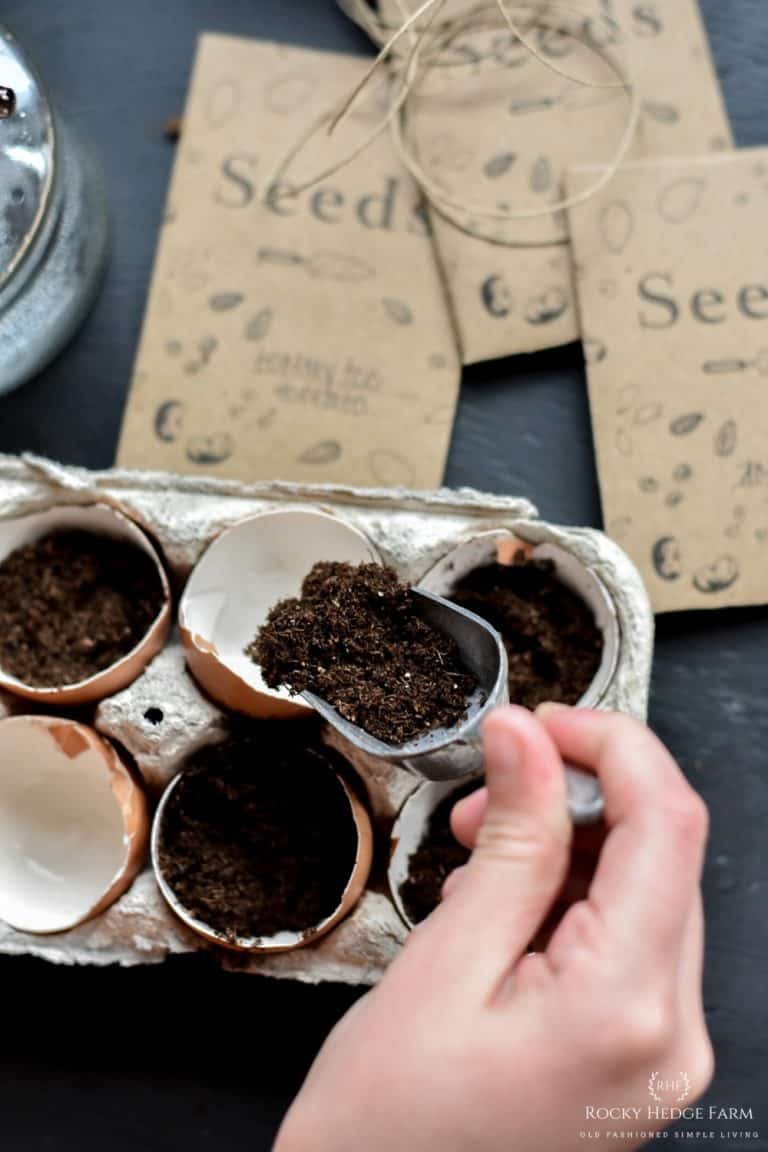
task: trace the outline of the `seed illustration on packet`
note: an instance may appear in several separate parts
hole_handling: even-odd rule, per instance
[[[431,488],[441,484],[458,393],[460,366],[445,294],[418,189],[397,158],[386,133],[356,160],[305,192],[292,194],[287,181],[323,171],[351,151],[381,118],[380,95],[374,88],[359,104],[343,129],[330,138],[322,126],[300,162],[281,182],[274,177],[289,150],[338,105],[366,71],[366,58],[324,53],[208,33],[201,38],[159,244],[151,290],[119,452],[119,462],[127,466],[235,477],[245,480],[275,479]]]
[[[768,603],[768,245],[764,224],[768,207],[768,150],[748,150],[711,158],[665,160],[627,165],[598,198],[570,212],[593,428],[606,529],[630,554],[644,575],[656,611]],[[594,179],[595,169],[575,168],[569,173],[568,188],[576,193]]]

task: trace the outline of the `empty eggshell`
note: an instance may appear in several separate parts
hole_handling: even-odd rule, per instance
[[[144,794],[114,748],[91,729],[69,720],[43,716],[18,716],[0,720],[0,918],[21,932],[46,934],[66,931],[100,914],[127,890],[143,864],[148,839],[149,821]]]
[[[615,674],[619,656],[620,634],[617,613],[612,599],[598,575],[567,549],[557,544],[526,542],[507,530],[491,530],[463,542],[438,561],[419,582],[419,587],[449,599],[457,584],[474,569],[497,563],[510,565],[521,550],[530,559],[552,561],[559,581],[569,588],[587,604],[603,637],[603,648],[600,666],[589,688],[578,702],[580,707],[596,707],[604,697]]]
[[[231,939],[192,915],[180,901],[164,876],[160,861],[164,812],[170,797],[183,774],[179,773],[167,788],[156,811],[152,829],[151,842],[152,865],[159,888],[168,905],[185,925],[209,942],[237,952],[261,953],[278,953],[296,950],[326,935],[348,914],[361,898],[369,876],[373,855],[373,831],[369,816],[362,802],[340,775],[336,776],[348,800],[357,835],[357,849],[353,868],[336,909],[320,923],[299,931],[282,931],[270,937],[242,938]]]
[[[171,619],[169,582],[162,563],[151,541],[136,524],[115,508],[101,504],[55,506],[45,511],[18,518],[0,521],[0,563],[16,550],[56,531],[79,530],[128,542],[143,550],[156,564],[163,590],[163,605],[142,640],[127,654],[109,667],[80,682],[64,685],[36,686],[27,684],[0,669],[0,688],[34,702],[58,707],[83,705],[101,700],[120,691],[133,682],[156,654],[162,649],[168,634]]]
[[[399,915],[410,930],[414,926],[405,909],[400,892],[401,887],[409,874],[411,858],[421,844],[427,830],[431,816],[440,803],[447,797],[467,786],[471,778],[464,777],[448,781],[428,781],[419,786],[405,801],[401,808],[391,832],[390,845],[390,861],[388,869],[388,880],[390,896]]]
[[[356,564],[381,561],[376,549],[364,534],[335,515],[313,510],[289,509],[266,512],[237,523],[215,539],[192,572],[180,603],[179,622],[188,665],[196,680],[216,702],[225,707],[259,717],[277,718],[312,713],[308,705],[285,689],[271,689],[264,683],[260,669],[245,652],[267,617],[269,610],[280,600],[299,595],[303,581],[317,561],[336,561]]]

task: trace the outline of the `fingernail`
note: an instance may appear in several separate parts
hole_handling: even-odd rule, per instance
[[[559,713],[571,711],[570,706],[557,702],[544,702],[535,709],[535,714],[539,716],[545,717],[549,715],[554,715]]]

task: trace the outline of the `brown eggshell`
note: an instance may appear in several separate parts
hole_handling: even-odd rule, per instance
[[[530,559],[548,560],[554,564],[556,577],[588,606],[603,637],[603,651],[600,665],[592,683],[578,703],[582,707],[596,707],[605,696],[616,672],[621,641],[617,612],[612,599],[597,573],[561,544],[528,542],[506,530],[498,529],[485,532],[465,540],[440,559],[421,579],[418,586],[427,591],[450,599],[454,587],[473,570],[495,563],[509,565],[514,563],[516,555],[521,551]]]
[[[354,564],[381,561],[375,547],[361,531],[340,517],[316,509],[292,508],[269,511],[240,521],[217,536],[191,573],[179,606],[179,625],[189,670],[208,695],[221,706],[261,718],[286,718],[312,715],[310,707],[286,689],[270,689],[264,682],[259,667],[245,653],[277,601],[299,595],[303,580],[318,561],[342,561]]]
[[[156,565],[162,584],[164,599],[161,609],[143,638],[128,654],[108,668],[80,682],[66,685],[35,686],[26,684],[0,669],[0,688],[35,703],[60,707],[80,706],[100,701],[124,689],[134,681],[165,644],[171,624],[171,592],[166,572],[155,548],[142,530],[118,509],[104,504],[88,505],[61,505],[17,519],[0,521],[0,564],[12,552],[55,531],[80,530],[110,537],[132,543],[150,556]]]
[[[46,716],[17,716],[0,720],[0,917],[17,930],[36,934],[62,933],[102,913],[127,890],[144,864],[149,834],[149,818],[145,795],[114,747],[93,730],[74,721]]]
[[[367,809],[342,776],[337,776],[349,802],[357,834],[357,850],[354,865],[338,906],[331,915],[318,924],[299,931],[279,932],[276,936],[233,941],[190,914],[176,897],[174,891],[165,880],[160,863],[160,846],[162,838],[162,822],[166,804],[180,778],[181,774],[169,784],[157,809],[152,829],[151,850],[154,872],[161,893],[172,910],[187,927],[209,942],[233,951],[257,954],[287,952],[301,948],[329,933],[354,907],[362,896],[370,873],[373,856],[373,831]]]
[[[311,710],[300,698],[283,698],[275,694],[255,690],[227,666],[213,646],[203,638],[180,625],[180,629],[187,665],[194,678],[210,697],[228,709],[265,719],[284,719],[308,716]]]
[[[469,777],[446,781],[426,781],[407,797],[400,809],[390,836],[390,858],[387,875],[390,897],[400,917],[409,929],[414,928],[402,901],[400,889],[410,874],[411,860],[423,841],[433,814],[438,805],[450,795],[467,786]]]

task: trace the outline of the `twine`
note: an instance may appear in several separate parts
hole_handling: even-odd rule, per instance
[[[385,47],[361,80],[337,110],[322,113],[309,126],[283,158],[267,183],[265,197],[269,196],[269,189],[276,184],[285,184],[284,194],[296,196],[328,179],[350,164],[370,147],[379,136],[391,126],[404,108],[416,77],[419,61],[419,38],[414,38],[413,48],[405,66],[402,83],[399,90],[391,99],[390,106],[384,119],[365,137],[363,141],[344,157],[301,183],[288,183],[284,181],[284,176],[289,167],[314,136],[326,125],[329,136],[350,110],[359,96],[369,85],[376,71],[389,54],[389,48]],[[427,9],[437,4],[437,11],[447,0],[427,0],[403,25],[394,39],[398,39],[412,28],[413,24],[418,21]]]
[[[595,180],[579,193],[543,207],[492,211],[482,205],[451,198],[434,180],[419,161],[414,148],[408,143],[404,117],[399,115],[392,120],[393,139],[401,160],[417,182],[435,210],[464,232],[493,243],[511,246],[537,247],[567,242],[567,234],[556,240],[512,241],[499,230],[485,231],[477,221],[485,221],[492,225],[502,225],[519,221],[530,221],[549,217],[590,201],[613,179],[624,161],[633,141],[639,117],[639,104],[634,86],[618,61],[606,50],[570,33],[574,39],[579,39],[612,67],[618,79],[611,82],[592,82],[575,77],[547,60],[543,61],[557,74],[589,88],[622,88],[629,94],[629,112],[621,138],[612,158]],[[447,28],[442,39],[442,51],[472,25],[472,20],[483,11],[505,8],[504,0],[496,0],[496,4],[489,3],[475,10],[463,19],[458,19]],[[511,21],[506,21],[510,30],[528,50],[532,50],[531,45]],[[562,28],[538,13],[536,19],[537,26]],[[422,65],[420,78],[422,82],[432,67],[427,58]],[[571,6],[548,3],[547,8],[567,8]],[[411,93],[415,92],[415,81],[411,86]],[[400,106],[405,111],[405,102]]]
[[[373,42],[380,45],[384,43],[394,29],[386,25],[366,0],[337,0],[338,7],[355,23],[366,32]]]
[[[371,8],[367,0],[337,0],[337,5],[381,47],[380,58],[372,65],[371,73],[377,67],[381,59],[394,51],[398,41],[406,31],[413,36],[420,17],[435,6],[441,11],[448,0],[428,0],[409,16],[401,0],[392,0],[400,11],[403,23],[398,26],[387,25]],[[474,14],[490,8],[500,14],[506,27],[543,66],[569,81],[591,88],[627,88],[626,78],[605,82],[591,81],[569,72],[543,54],[512,20],[506,0],[493,0],[493,3],[478,4],[474,9],[441,23],[435,20],[437,34],[444,33],[461,24],[471,25]],[[562,24],[546,20],[546,9],[553,9],[580,17],[589,16],[584,10],[563,0],[518,0],[512,6],[528,10],[539,6],[539,12],[532,17],[531,25],[563,31]],[[607,25],[611,19],[603,12],[598,17]],[[465,62],[454,62],[454,64],[442,63],[443,67],[460,66]]]
[[[297,195],[326,180],[353,162],[385,131],[390,128],[398,156],[423,191],[432,208],[465,233],[489,242],[512,247],[535,247],[567,242],[567,236],[547,240],[519,241],[503,235],[502,225],[551,217],[591,200],[611,181],[621,167],[632,144],[639,118],[639,104],[635,84],[622,63],[605,46],[599,46],[553,17],[552,12],[584,17],[590,14],[563,0],[521,0],[511,6],[531,15],[523,28],[512,17],[506,0],[486,0],[456,18],[438,20],[448,0],[425,0],[408,16],[402,0],[395,0],[404,20],[393,32],[364,0],[337,0],[338,5],[382,47],[377,57],[338,109],[320,115],[281,160],[266,189],[281,184],[284,195]],[[617,149],[596,180],[579,193],[543,207],[491,211],[487,207],[451,197],[424,168],[407,136],[408,100],[417,93],[428,74],[436,68],[466,66],[466,61],[450,61],[445,53],[464,33],[491,30],[499,26],[499,20],[532,57],[566,81],[594,89],[622,89],[628,96],[628,115]],[[383,63],[394,56],[397,60],[389,107],[382,121],[347,155],[301,183],[285,181],[285,173],[309,142],[324,126],[329,134],[344,120]],[[556,30],[583,44],[607,63],[617,78],[610,81],[594,81],[575,75],[541,53],[527,35],[535,27]],[[396,51],[406,35],[410,43],[406,51]],[[608,24],[608,16],[601,14],[599,18]]]

